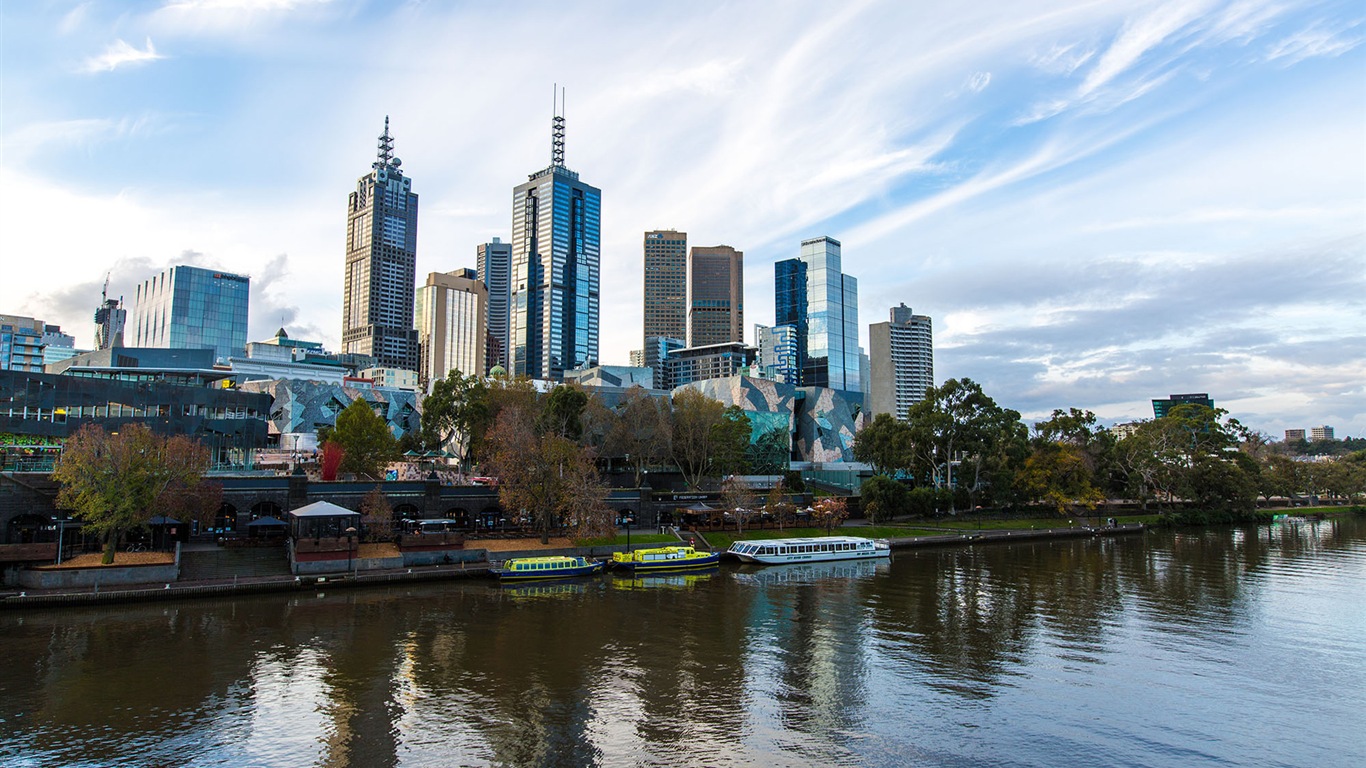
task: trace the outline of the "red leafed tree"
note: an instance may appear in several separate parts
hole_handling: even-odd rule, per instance
[[[344,449],[335,442],[329,441],[323,444],[321,451],[321,480],[326,481],[335,481],[345,453]]]

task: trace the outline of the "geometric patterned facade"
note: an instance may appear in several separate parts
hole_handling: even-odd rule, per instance
[[[391,433],[397,438],[420,429],[421,397],[419,392],[365,386],[351,386],[296,379],[280,379],[267,381],[250,381],[239,386],[243,391],[268,393],[274,398],[269,415],[269,433],[274,437],[284,434],[301,433],[316,433],[320,426],[334,426],[336,416],[356,399],[363,399],[388,423]]]
[[[727,378],[700,380],[686,385],[727,406],[738,405],[752,421],[752,441],[775,427],[786,427],[792,435],[793,460],[816,463],[854,462],[852,448],[856,432],[863,426],[864,418],[860,405],[840,392],[829,388],[797,387],[770,380],[745,376],[732,376]]]

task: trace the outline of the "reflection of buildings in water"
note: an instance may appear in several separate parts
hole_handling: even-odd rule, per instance
[[[613,576],[610,581],[612,587],[617,589],[686,588],[691,588],[715,575],[720,570],[717,566],[692,571],[626,576]]]
[[[875,560],[853,560],[766,566],[741,565],[733,575],[741,583],[757,585],[798,584],[837,578],[843,579],[866,578],[881,574],[885,575],[890,572],[890,564],[887,558]]]

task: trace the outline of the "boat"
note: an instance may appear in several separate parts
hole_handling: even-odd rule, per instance
[[[734,541],[726,553],[745,562],[758,563],[770,565],[791,563],[880,558],[890,556],[890,544],[884,539],[877,540],[848,536],[830,536],[830,537],[753,540]]]
[[[632,571],[638,573],[677,570],[713,566],[719,562],[720,553],[700,552],[691,546],[680,545],[640,549],[624,553],[614,553],[611,563],[611,568]]]
[[[809,562],[780,565],[741,564],[732,573],[732,577],[738,582],[750,585],[770,586],[777,585],[799,585],[815,583],[826,580],[853,581],[887,573],[890,567],[889,560],[868,558],[855,560]]]
[[[592,575],[601,571],[605,564],[601,561],[589,560],[581,556],[540,556],[534,557],[513,558],[503,562],[500,566],[489,570],[503,582],[540,580]]]

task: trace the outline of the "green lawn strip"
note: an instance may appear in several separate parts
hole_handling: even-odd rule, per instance
[[[639,545],[666,543],[671,544],[680,544],[678,538],[671,534],[645,533],[633,533],[630,537],[630,543],[633,548]],[[613,537],[604,537],[581,540],[576,540],[574,544],[581,547],[596,546],[627,545],[627,536],[623,534]]]

